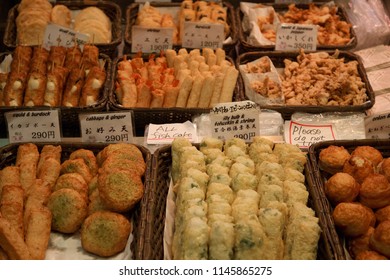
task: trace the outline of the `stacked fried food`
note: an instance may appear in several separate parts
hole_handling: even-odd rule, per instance
[[[326,181],[324,190],[327,197],[334,207],[332,215],[335,225],[346,238],[349,252],[352,258],[370,260],[379,259],[381,260],[390,258],[390,226],[390,171],[389,167],[390,162],[390,158],[384,158],[381,152],[376,148],[369,146],[358,146],[348,150],[341,146],[330,145],[319,152],[319,158],[320,168],[325,172],[330,174],[330,178]]]
[[[97,47],[92,45],[85,45],[82,53],[79,46],[75,45],[74,47],[68,48],[60,46],[52,46],[49,51],[41,47],[17,46],[13,54],[13,58],[11,63],[10,72],[3,76],[5,83],[2,92],[2,100],[0,101],[3,106],[57,106],[76,107],[91,106],[97,104],[101,96],[106,78],[105,68],[99,64],[99,51]]]
[[[108,145],[96,155],[90,150],[80,148],[71,152],[68,159],[64,160],[61,146],[44,145],[40,152],[35,144],[28,143],[19,145],[15,165],[4,167],[0,172],[0,257],[7,259],[45,259],[46,251],[49,245],[50,235],[52,231],[66,234],[81,233],[81,244],[85,251],[103,257],[112,256],[124,250],[132,228],[132,224],[125,213],[134,207],[142,198],[144,191],[142,179],[146,169],[146,165],[141,151],[134,145],[125,143]]]
[[[115,94],[120,104],[126,107],[142,107],[151,108],[162,107],[167,108],[172,107],[203,108],[209,108],[220,102],[231,102],[238,75],[238,71],[232,63],[226,60],[225,51],[220,48],[214,51],[208,48],[202,49],[202,55],[200,49],[195,49],[189,52],[183,48],[177,52],[174,50],[166,50],[166,54],[156,58],[152,54],[146,63],[142,57],[136,57],[130,60],[125,57],[118,64],[117,69]]]
[[[318,242],[321,230],[313,210],[307,206],[309,194],[304,184],[305,178],[303,172],[306,162],[306,155],[296,146],[288,144],[276,144],[265,138],[255,137],[250,145],[237,138],[230,139],[224,142],[213,138],[203,138],[199,150],[186,139],[178,138],[172,142],[172,170],[173,190],[176,194],[175,204],[174,233],[172,243],[172,259],[217,259],[221,260],[234,259],[242,260],[255,259],[316,259]]]

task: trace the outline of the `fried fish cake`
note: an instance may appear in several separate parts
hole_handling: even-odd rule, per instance
[[[79,158],[83,159],[86,164],[89,168],[90,170],[92,175],[94,176],[97,174],[98,168],[96,158],[94,154],[91,150],[83,149],[78,149],[70,154],[69,159],[75,159]]]
[[[138,162],[144,161],[142,153],[135,145],[127,143],[118,143],[116,144],[111,144],[107,146],[101,151],[98,153],[97,157],[98,165],[101,166],[103,162],[107,159],[107,157],[116,153],[123,154],[124,154],[126,159],[132,159],[137,162],[140,161]]]
[[[75,159],[69,159],[64,161],[61,165],[61,167],[60,174],[73,173],[79,173],[84,179],[87,184],[91,181],[93,177],[89,168],[82,158],[77,158]]]
[[[105,172],[99,169],[98,188],[99,192],[102,200],[107,207],[113,211],[122,212],[127,211],[134,207],[136,203],[140,201],[143,195],[144,191],[144,187],[141,178],[136,174],[131,171],[125,170],[114,170],[111,172]]]
[[[141,176],[145,173],[145,168],[144,164],[141,163],[141,164],[129,159],[127,159],[123,156],[124,154],[121,155],[117,154],[119,156],[113,155],[108,157],[103,163],[101,168],[104,170],[116,170],[114,169],[123,170],[129,170],[134,171],[137,175]]]
[[[70,189],[60,189],[52,193],[49,199],[47,206],[52,213],[52,230],[64,233],[74,233],[79,229],[87,215],[87,203],[84,198],[76,190]]]
[[[63,188],[67,188],[76,190],[78,192],[87,200],[88,194],[88,186],[83,177],[83,176],[78,173],[66,173],[61,175],[60,175],[56,182],[55,187],[54,185],[53,191],[55,191]]]
[[[94,213],[95,212],[104,210],[108,210],[108,209],[102,201],[100,197],[99,190],[97,189],[95,189],[89,197],[88,210],[88,216]]]
[[[87,217],[82,226],[81,233],[81,243],[84,250],[91,253],[104,257],[112,256],[124,250],[131,231],[132,226],[128,219],[122,215],[117,213],[106,211],[98,211]]]

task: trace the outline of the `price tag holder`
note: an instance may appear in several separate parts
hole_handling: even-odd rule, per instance
[[[200,23],[194,22],[184,22],[184,30],[182,40],[182,46],[185,48],[209,48],[214,49],[223,47],[224,35],[224,25],[220,24]]]
[[[132,121],[132,117],[130,112],[112,112],[108,113],[82,114],[79,114],[79,118],[81,131],[81,138],[82,142],[94,143],[99,142],[107,143],[128,142],[132,142],[133,136]]]
[[[306,51],[315,51],[317,47],[317,26],[313,25],[295,24],[287,24],[283,23],[278,26],[276,36],[276,41],[275,50],[280,51],[294,51],[302,49]]]
[[[146,142],[151,145],[155,144],[170,144],[175,138],[182,137],[187,139],[191,142],[197,142],[197,134],[195,125],[188,121],[184,123],[160,124],[149,124],[148,132]]]
[[[74,30],[54,24],[50,23],[49,22],[45,30],[43,42],[43,47],[49,51],[51,46],[57,46],[72,47],[76,44],[82,47],[85,43],[86,45],[89,41],[89,35],[81,33],[75,32]]]
[[[390,139],[390,111],[385,113],[373,115],[368,117],[365,117],[365,128],[366,138],[369,139]]]
[[[332,140],[336,140],[336,132],[333,124],[308,124],[300,123],[292,121],[286,121],[284,130],[285,132],[285,141],[290,144],[298,145],[301,148],[309,148],[309,146],[315,143],[322,141]]]
[[[173,43],[172,45],[173,28],[168,27],[154,28],[149,28],[138,26],[132,26],[132,41],[131,52],[134,53],[142,52],[145,53],[150,53],[159,52],[168,49],[172,49]]]
[[[54,109],[52,110],[10,111],[5,113],[5,115],[8,127],[9,143],[33,142],[56,142],[61,141],[61,134],[59,116],[59,109]]]
[[[210,115],[212,130],[212,136],[219,139],[224,140],[235,138],[239,138],[249,142],[255,136],[260,135],[260,126],[259,117],[260,111],[255,102],[249,101],[240,101],[242,102],[221,103],[216,105],[211,111]]]

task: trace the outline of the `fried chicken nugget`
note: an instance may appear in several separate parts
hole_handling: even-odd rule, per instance
[[[87,203],[83,197],[76,191],[72,189],[68,189],[60,189],[52,193],[49,199],[47,206],[52,213],[52,230],[64,233],[74,233],[79,229],[87,215]]]
[[[78,149],[70,154],[69,159],[75,159],[79,158],[83,159],[86,164],[89,168],[91,172],[91,173],[94,177],[97,173],[98,169],[96,158],[94,154],[91,150],[83,149]]]
[[[60,174],[73,173],[77,173],[81,175],[84,179],[87,184],[91,181],[93,177],[89,168],[82,158],[77,158],[75,159],[69,159],[64,161],[61,165],[61,167]]]
[[[4,186],[0,202],[0,212],[2,217],[7,220],[10,224],[17,232],[24,239],[23,215],[24,205],[24,192],[22,186],[9,185]]]
[[[39,260],[45,259],[46,252],[48,247],[50,237],[52,216],[51,211],[46,207],[39,208],[35,208],[30,211],[27,224],[25,240],[26,244],[29,249],[32,259]]]
[[[127,218],[120,214],[107,211],[98,211],[88,217],[83,224],[81,231],[81,243],[84,250],[91,253],[104,257],[112,256],[124,250],[132,228],[132,225]]]
[[[60,189],[66,188],[73,189],[80,193],[85,199],[87,202],[88,194],[88,186],[83,177],[83,176],[78,173],[66,173],[59,176],[53,189],[53,192]]]
[[[22,237],[18,234],[15,228],[11,226],[9,222],[5,218],[0,217],[0,246],[11,260],[27,260],[32,259],[28,248]]]
[[[122,212],[127,211],[134,207],[136,203],[140,201],[142,197],[144,192],[144,188],[143,183],[140,177],[136,174],[131,171],[125,170],[114,170],[111,172],[100,170],[99,169],[98,188],[101,198],[103,202],[109,209],[113,211]]]

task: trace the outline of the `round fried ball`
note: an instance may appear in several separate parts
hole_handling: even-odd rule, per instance
[[[390,158],[387,158],[383,160],[378,166],[379,173],[382,174],[390,181]]]
[[[322,150],[321,151],[319,155],[319,167],[323,170],[329,173],[334,174],[343,170],[343,167],[345,163],[350,157],[350,153],[344,147],[340,146],[331,145],[326,148]]]
[[[360,203],[352,202],[343,202],[336,205],[332,214],[336,227],[340,229],[345,235],[351,237],[355,237],[366,233],[370,225],[371,221],[371,216],[366,207]]]
[[[325,191],[326,195],[331,202],[335,204],[342,202],[351,202],[355,200],[359,193],[360,186],[352,176],[346,173],[339,172],[333,175],[325,184]]]
[[[388,258],[390,258],[390,221],[384,221],[377,226],[374,231],[370,238],[370,245],[374,250],[387,257]]]
[[[360,185],[366,177],[370,174],[374,173],[374,169],[373,165],[371,161],[365,158],[357,156],[351,156],[345,163],[343,168],[343,172],[346,173],[350,174]]]
[[[356,258],[361,252],[368,251],[370,250],[369,241],[371,236],[374,231],[374,227],[370,226],[367,231],[367,232],[360,236],[352,238],[349,241],[349,250],[353,258]]]
[[[375,214],[377,222],[380,223],[386,220],[390,220],[390,205],[389,205],[382,208],[376,210]]]
[[[74,189],[62,188],[52,193],[49,199],[47,206],[52,213],[52,230],[64,233],[73,233],[77,231],[80,227],[87,215],[87,203],[84,197]]]
[[[81,243],[84,250],[91,253],[104,257],[112,256],[124,250],[131,231],[131,224],[127,218],[120,214],[108,211],[97,211],[86,218],[82,226],[81,233]]]
[[[376,174],[371,174],[367,177],[365,179],[361,185],[359,196],[359,201],[366,206],[374,209],[379,208],[386,206],[390,204],[390,184],[384,175],[375,173]]]
[[[383,157],[380,151],[370,146],[359,146],[355,148],[355,150],[350,154],[353,156],[357,156],[365,158],[369,160],[373,163],[374,167],[378,166],[378,165],[383,159]]]

